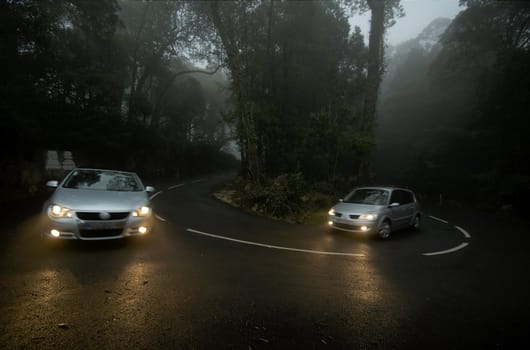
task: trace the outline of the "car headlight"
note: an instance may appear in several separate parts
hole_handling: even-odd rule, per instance
[[[373,213],[369,214],[361,214],[359,217],[360,220],[373,220],[377,219],[377,214]]]
[[[72,218],[73,216],[72,210],[66,207],[65,207],[58,204],[52,204],[49,208],[48,212],[51,217],[56,218]]]
[[[150,215],[151,213],[151,208],[147,206],[143,206],[133,211],[132,214],[133,217],[145,217]]]
[[[332,216],[335,215],[335,211],[333,208],[328,211],[328,215]]]

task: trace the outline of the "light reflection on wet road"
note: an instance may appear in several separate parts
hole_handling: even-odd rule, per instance
[[[522,310],[529,305],[525,298],[530,291],[524,266],[528,266],[528,257],[514,247],[509,258],[490,260],[498,246],[493,235],[473,233],[473,244],[458,253],[434,257],[421,256],[422,252],[455,245],[462,240],[462,233],[439,222],[427,222],[422,233],[399,232],[389,241],[382,242],[342,233],[329,235],[320,227],[288,225],[243,214],[212,199],[208,192],[222,178],[179,186],[156,197],[155,210],[168,221],[160,223],[155,235],[138,240],[103,242],[43,242],[38,239],[34,219],[20,223],[6,241],[0,262],[0,343],[5,348],[254,348],[433,348],[464,348],[475,345],[508,347],[528,338]],[[335,256],[279,250],[205,237],[186,231],[189,227],[220,234],[232,234],[234,238],[310,250],[362,253],[363,257]],[[503,285],[511,285],[511,298],[498,298],[504,291]]]

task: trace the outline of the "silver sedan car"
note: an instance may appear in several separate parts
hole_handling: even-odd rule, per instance
[[[333,229],[345,231],[367,233],[375,234],[384,239],[389,238],[393,231],[404,228],[411,228],[417,230],[420,228],[422,216],[419,204],[414,193],[409,189],[384,186],[386,187],[368,187],[356,188],[337,204],[328,212],[328,224]]]
[[[153,192],[154,188],[144,186],[136,173],[108,170],[80,168],[72,170],[61,182],[55,181],[48,181],[47,186],[56,189],[43,206],[43,236],[55,239],[70,239],[93,240],[117,239],[132,236],[144,235],[151,232],[154,223],[152,209],[149,201],[148,192]]]

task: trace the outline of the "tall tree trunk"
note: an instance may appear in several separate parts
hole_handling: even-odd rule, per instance
[[[379,89],[384,69],[383,65],[384,49],[385,15],[385,0],[366,0],[371,10],[371,18],[369,38],[369,46],[368,61],[367,78],[362,116],[360,122],[359,128],[362,133],[371,136],[373,135],[375,122],[377,104]],[[368,175],[369,161],[370,153],[366,154],[360,154],[358,174],[365,181]]]
[[[238,34],[233,31],[238,25],[227,21],[234,20],[233,16],[244,16],[244,13],[233,14],[227,15],[221,11],[222,2],[212,1],[210,4],[210,13],[212,22],[218,33],[226,52],[227,58],[227,63],[231,73],[233,90],[236,97],[236,107],[238,131],[240,140],[242,174],[248,177],[252,180],[258,181],[261,177],[261,172],[257,144],[257,140],[255,120],[253,110],[253,106],[248,95],[249,85],[249,77],[247,72],[245,72],[245,63],[240,53],[241,48],[237,45],[242,45],[235,36]],[[246,39],[246,32],[243,32],[243,46]],[[247,25],[243,25],[242,31],[248,31]],[[244,2],[240,4],[244,6]]]
[[[371,10],[371,18],[369,40],[369,51],[367,77],[366,91],[363,108],[363,114],[360,129],[365,132],[373,132],[374,123],[379,89],[383,73],[384,39],[384,33],[385,29],[384,25],[385,17],[385,0],[368,0],[368,4]]]

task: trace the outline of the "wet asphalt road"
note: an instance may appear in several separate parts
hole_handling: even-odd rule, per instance
[[[42,348],[67,349],[152,349],[165,348],[188,349],[434,349],[519,349],[530,346],[528,331],[530,323],[529,231],[524,223],[501,215],[477,214],[464,208],[436,207],[426,209],[426,214],[447,220],[448,224],[427,217],[420,232],[398,232],[388,241],[373,240],[363,236],[344,233],[328,234],[325,226],[290,225],[245,214],[211,198],[210,191],[228,178],[218,175],[169,189],[170,183],[152,200],[159,219],[156,233],[135,240],[103,242],[42,242],[35,229],[36,214],[26,216],[2,234],[4,242],[0,251],[0,347],[5,349]],[[424,255],[453,249],[464,243],[468,246],[447,254]],[[464,229],[471,237],[467,237],[455,225]]]

